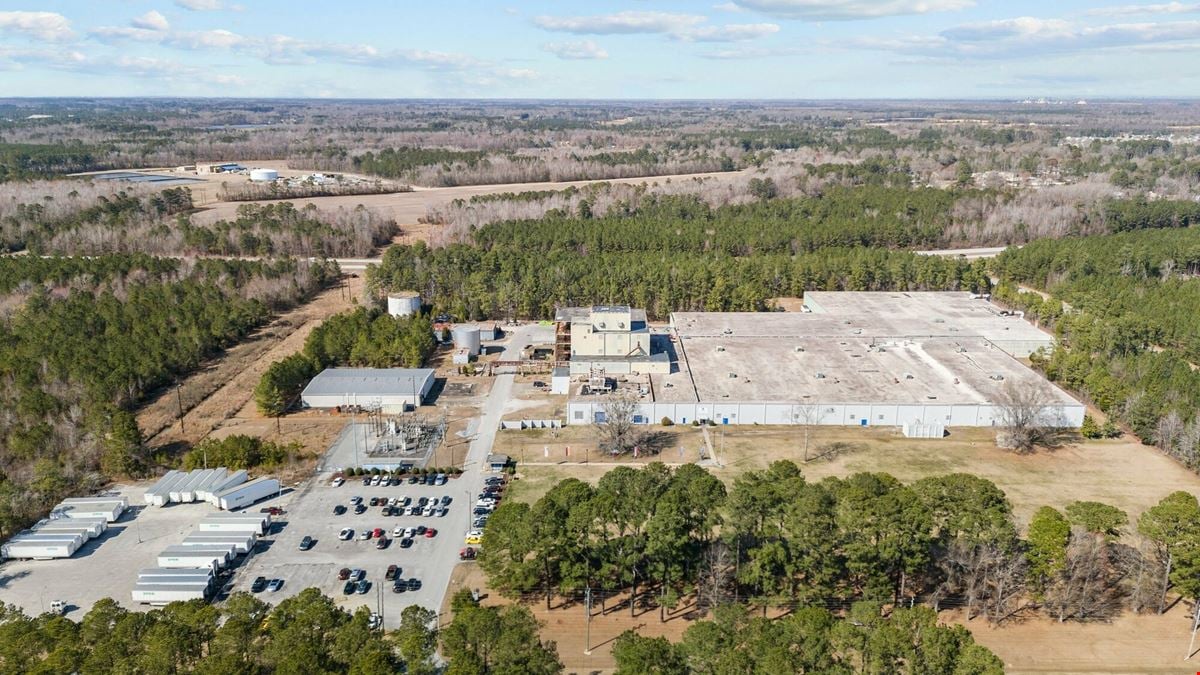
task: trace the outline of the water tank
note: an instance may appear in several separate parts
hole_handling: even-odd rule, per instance
[[[278,172],[273,169],[252,169],[249,175],[251,181],[258,182],[268,182],[275,181],[278,177]]]
[[[405,291],[401,292],[393,293],[387,295],[387,310],[390,315],[395,316],[406,316],[419,313],[421,306],[421,299],[418,293],[410,291]]]
[[[480,332],[478,327],[474,325],[465,324],[454,327],[452,333],[453,341],[456,348],[467,350],[470,355],[478,355],[480,352]]]

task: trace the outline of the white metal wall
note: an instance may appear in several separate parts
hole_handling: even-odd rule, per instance
[[[813,403],[814,411],[810,419],[805,419],[804,406],[778,403],[742,402],[724,403],[655,403],[639,404],[637,414],[643,423],[657,424],[666,416],[677,424],[689,424],[698,419],[710,419],[719,424],[760,424],[773,425],[806,424],[837,426],[898,426],[908,422],[944,425],[948,427],[988,427],[997,425],[999,416],[994,406],[987,404],[948,405],[837,403]],[[1042,413],[1044,423],[1054,426],[1077,428],[1083,423],[1084,405],[1077,405],[1047,406]],[[603,414],[603,402],[584,402],[576,400],[568,403],[568,424],[587,424],[595,422],[597,413]]]

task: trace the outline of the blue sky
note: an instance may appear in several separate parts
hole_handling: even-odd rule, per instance
[[[1144,3],[1010,0],[756,0],[474,1],[360,0],[354,3],[266,0],[42,0],[31,2],[0,1],[0,96],[137,96],[593,98],[951,98],[1200,96],[1200,0]]]

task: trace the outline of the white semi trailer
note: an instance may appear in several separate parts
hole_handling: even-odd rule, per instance
[[[205,599],[208,594],[208,588],[204,587],[172,585],[144,584],[138,583],[132,591],[132,601],[139,604],[162,605],[177,601],[185,601],[197,599]]]
[[[214,495],[216,506],[224,510],[240,509],[280,493],[280,485],[278,479],[268,478],[261,478],[229,489]]]
[[[247,553],[252,550],[257,540],[256,535],[247,531],[242,532],[221,532],[209,534],[199,533],[191,534],[181,542],[181,546],[190,547],[207,547],[211,545],[226,546],[233,546],[239,554]]]

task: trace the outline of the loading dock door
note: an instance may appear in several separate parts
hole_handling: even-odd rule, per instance
[[[862,427],[868,426],[868,420],[864,417],[860,422],[860,426],[864,426]]]

